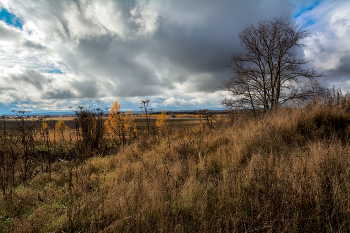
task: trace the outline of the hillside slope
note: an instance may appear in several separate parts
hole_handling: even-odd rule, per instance
[[[244,118],[236,119],[234,123],[218,123],[211,128],[205,125],[190,127],[160,138],[144,138],[131,145],[123,147],[116,155],[102,158],[95,157],[82,164],[77,164],[62,162],[51,165],[51,173],[40,173],[25,185],[17,187],[11,200],[0,201],[0,231],[21,232],[68,232],[72,231],[89,232],[247,232],[253,231],[302,232],[332,232],[345,231],[350,228],[350,116],[348,107],[317,105],[306,109],[281,109],[264,117],[248,120]]]

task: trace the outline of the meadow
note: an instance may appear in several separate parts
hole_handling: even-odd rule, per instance
[[[350,97],[333,94],[321,99],[310,101],[302,105],[278,109],[257,117],[235,114],[230,118],[219,118],[196,122],[178,120],[179,127],[169,127],[160,133],[153,125],[153,131],[140,130],[139,134],[123,143],[117,137],[105,136],[95,128],[89,127],[82,117],[79,122],[89,130],[78,130],[75,141],[47,142],[45,138],[30,136],[33,131],[19,128],[10,132],[4,132],[0,139],[1,157],[0,231],[5,232],[346,232],[350,227]],[[95,122],[98,127],[98,116],[92,115]]]
[[[31,119],[25,120],[25,125],[28,126],[34,125],[34,130],[40,130],[42,121],[47,123],[50,129],[54,129],[55,125],[61,120],[65,121],[65,125],[74,130],[77,124],[76,117],[55,117],[53,118],[48,118],[40,120],[35,119]],[[168,121],[171,127],[184,127],[189,126],[200,123],[201,119],[197,117],[195,118],[169,118]],[[0,120],[0,131],[5,129],[10,130],[16,130],[18,120],[7,119],[9,120]],[[146,121],[146,117],[141,117],[135,116],[134,120],[139,130],[144,130],[147,128]],[[157,117],[151,115],[149,123],[152,128],[156,128],[156,121]],[[108,117],[103,117],[104,121]]]

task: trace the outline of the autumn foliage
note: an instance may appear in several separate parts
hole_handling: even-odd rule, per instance
[[[49,132],[49,128],[47,124],[48,123],[42,122],[41,127],[41,131],[40,129],[42,136],[46,137],[44,136],[48,136]]]
[[[135,124],[134,119],[131,111],[129,109],[128,111],[125,115],[124,122],[124,129],[128,134],[129,136],[136,137],[138,132],[137,131],[136,122]]]
[[[120,103],[119,105],[118,101],[115,101],[112,106],[109,115],[108,113],[108,118],[105,123],[106,132],[107,132],[110,134],[115,134],[120,135],[120,134],[122,131],[122,115],[120,111]]]
[[[130,110],[126,113],[124,118],[122,112],[120,112],[120,104],[116,101],[115,101],[112,106],[109,115],[108,113],[108,118],[105,122],[105,128],[107,133],[112,136],[118,136],[123,143],[126,139],[126,137],[131,137],[135,138],[137,135],[137,127],[132,114]]]
[[[66,123],[62,120],[59,120],[59,121],[55,126],[54,132],[55,136],[59,137],[59,138],[63,139],[64,135],[64,132],[70,129],[69,128],[69,127],[64,124]]]
[[[159,133],[161,134],[165,134],[167,130],[168,124],[169,126],[168,120],[169,116],[162,110],[161,114],[157,117],[156,125]]]

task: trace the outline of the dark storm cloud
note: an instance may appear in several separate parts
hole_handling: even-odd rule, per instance
[[[16,75],[14,74],[10,76],[11,81],[17,84],[18,85],[26,85],[30,84],[40,91],[43,90],[43,84],[46,84],[48,81],[45,77],[36,71],[34,70],[26,70],[21,74]]]
[[[18,38],[20,36],[18,31],[14,28],[7,25],[2,21],[0,21],[0,40],[13,40],[14,38]]]
[[[231,72],[226,70],[220,70],[220,71],[212,73],[209,75],[205,73],[200,74],[190,80],[189,84],[185,89],[186,91],[190,93],[195,92],[201,92],[199,91],[210,93],[220,90],[220,88],[227,77],[230,77]]]
[[[103,91],[125,97],[130,96],[154,95],[174,88],[174,84],[187,82],[191,86],[198,85],[187,90],[215,92],[224,80],[230,76],[230,72],[227,68],[226,64],[232,53],[240,53],[244,52],[241,47],[238,38],[238,31],[243,29],[248,23],[255,23],[260,20],[283,16],[292,17],[292,4],[285,1],[223,1],[215,2],[211,1],[191,2],[180,1],[178,2],[168,2],[161,7],[157,19],[157,28],[154,33],[148,36],[132,36],[124,38],[109,31],[105,34],[79,39],[79,44],[74,51],[74,54],[68,52],[66,57],[71,69],[80,74],[86,74],[93,73],[96,77],[96,81],[102,85]],[[121,21],[125,23],[131,32],[137,31],[140,26],[127,20],[136,4],[124,2],[112,5],[121,13]],[[188,78],[192,75],[198,75],[202,73],[210,74],[202,81]],[[186,22],[173,16],[182,14],[189,18]],[[78,8],[83,11],[81,1],[76,1]],[[169,76],[164,75],[166,69],[172,70]],[[152,62],[153,68],[146,63],[146,58]],[[162,5],[161,1],[154,4]],[[175,78],[181,76],[182,80]]]
[[[45,78],[26,72],[10,75],[12,80],[23,86],[22,91],[29,84],[41,92],[41,97],[51,100],[62,100],[92,98],[155,97],[167,104],[176,103],[182,106],[209,103],[207,98],[220,95],[216,93],[224,81],[231,77],[231,70],[225,66],[232,54],[244,53],[237,34],[249,24],[255,24],[261,20],[269,20],[283,16],[288,17],[293,25],[295,11],[305,1],[283,0],[250,0],[240,1],[226,0],[160,1],[156,0],[138,1],[71,0],[53,1],[20,0],[6,3],[15,15],[23,19],[23,34],[17,45],[24,51],[21,55],[27,59],[27,67],[37,66],[46,71],[52,68],[62,71],[58,74],[43,74]],[[11,38],[19,33],[0,23],[0,38]],[[332,48],[319,42],[319,50],[325,57],[332,52]],[[344,67],[334,72],[348,72],[346,68],[348,61],[344,56]],[[22,94],[17,97],[8,96],[8,101],[17,98],[25,98]],[[336,24],[342,26],[346,22],[340,21]],[[303,51],[299,52],[300,57],[304,55]],[[20,51],[16,47],[12,51]],[[313,0],[307,0],[310,5]],[[20,66],[17,70],[24,70]]]
[[[179,83],[186,84],[188,92],[194,91],[215,92],[224,80],[230,76],[230,72],[227,68],[226,64],[231,54],[244,52],[239,44],[238,31],[243,29],[247,24],[284,15],[291,18],[292,14],[291,3],[284,1],[224,1],[211,1],[191,2],[185,1],[169,2],[149,1],[144,4],[139,4],[134,1],[111,2],[110,8],[120,15],[119,20],[128,31],[126,36],[116,34],[104,27],[105,33],[78,38],[79,44],[73,50],[60,52],[68,68],[76,74],[83,75],[96,82],[92,85],[87,84],[71,85],[83,97],[98,97],[104,95],[116,95],[126,97],[134,96],[155,95],[174,88],[174,84]],[[153,7],[157,10],[156,25],[155,31],[148,35],[134,35],[143,26],[130,19],[131,12],[138,5],[139,12],[132,17],[143,17],[143,11]],[[56,29],[57,34],[63,34],[68,39],[72,37],[69,23],[64,17],[64,4],[52,3],[53,13],[61,27]],[[84,25],[96,25],[93,19],[86,17],[87,7],[86,2],[74,1],[77,8],[81,13],[79,20]],[[141,22],[146,22],[149,18],[141,18]],[[202,72],[206,74],[201,81]],[[98,83],[101,89],[96,89]],[[191,78],[194,74],[197,78]]]
[[[336,79],[346,77],[350,80],[350,55],[345,55],[347,56],[343,56],[340,60],[340,65],[336,68],[338,69],[332,69],[327,71],[327,78],[330,79]]]
[[[83,81],[76,81],[72,83],[71,82],[71,87],[77,91],[78,93],[78,97],[81,98],[94,98],[101,97],[98,93],[99,88],[98,87],[97,83],[94,81],[89,80],[85,80]]]
[[[155,77],[152,70],[140,64],[135,60],[139,52],[142,52],[143,47],[142,42],[138,43],[134,41],[124,41],[111,35],[107,35],[86,39],[81,39],[79,45],[76,50],[81,62],[76,64],[80,67],[74,68],[86,76],[89,76],[89,73],[93,73],[95,77],[91,77],[99,83],[105,83],[105,87],[110,93],[114,93],[120,96],[127,96],[144,95],[146,90],[150,93],[156,93],[156,91],[152,91],[150,87],[160,85],[162,84]],[[98,90],[96,90],[95,95],[97,95]]]
[[[0,92],[3,91],[7,91],[12,90],[12,91],[17,89],[13,87],[0,87]]]
[[[45,50],[46,48],[46,47],[37,43],[30,41],[29,42],[28,40],[24,42],[23,45],[28,48],[31,48],[37,50]]]
[[[160,27],[154,35],[155,43],[157,43],[157,53],[167,57],[172,61],[192,72],[212,72],[224,69],[231,52],[235,53],[239,53],[243,52],[238,37],[238,32],[250,23],[254,23],[264,19],[271,19],[275,17],[280,17],[284,15],[291,18],[291,12],[287,1],[244,1],[220,1],[216,5],[209,1],[205,1],[198,4],[200,11],[209,12],[213,12],[202,15],[198,12],[200,18],[205,21],[198,25],[190,26],[191,22],[187,25],[164,19]],[[183,8],[187,8],[185,3],[180,7],[174,7],[174,9],[179,11]]]
[[[43,98],[54,99],[68,99],[76,97],[75,95],[68,90],[54,90],[52,91],[48,91],[44,93]]]

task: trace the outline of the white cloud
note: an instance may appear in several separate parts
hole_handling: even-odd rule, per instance
[[[0,90],[0,102],[29,108],[31,104],[34,109],[64,109],[74,104],[87,104],[107,106],[117,99],[124,103],[126,108],[138,109],[140,100],[150,98],[153,108],[217,108],[220,97],[218,88],[231,74],[225,65],[231,53],[242,53],[237,34],[246,24],[284,15],[291,18],[294,7],[298,5],[292,0],[287,1],[273,0],[249,1],[183,1],[138,0],[134,1],[76,0],[44,1],[30,0],[0,0],[0,5],[20,18],[23,23],[22,30],[9,26],[0,20],[0,79],[2,83]],[[312,19],[317,23],[309,27],[314,33],[306,42],[307,46],[305,52],[307,57],[314,59],[317,67],[330,70],[341,67],[350,48],[347,41],[349,28],[348,3],[344,1],[325,2],[298,17],[300,21]],[[55,71],[59,73],[48,73]]]
[[[314,22],[307,28],[312,32],[311,37],[305,39],[306,47],[304,51],[306,57],[314,60],[316,68],[324,70],[334,70],[339,68],[342,64],[342,58],[350,55],[350,45],[349,41],[350,35],[350,1],[324,1],[312,9],[301,14],[298,18],[298,22],[301,23]]]
[[[158,23],[158,18],[159,16],[157,11],[151,7],[152,6],[141,4],[143,5],[136,5],[130,12],[131,15],[130,20],[134,22],[138,25],[138,28],[134,31],[139,35],[146,35],[146,36],[154,33],[158,26],[159,22]]]

